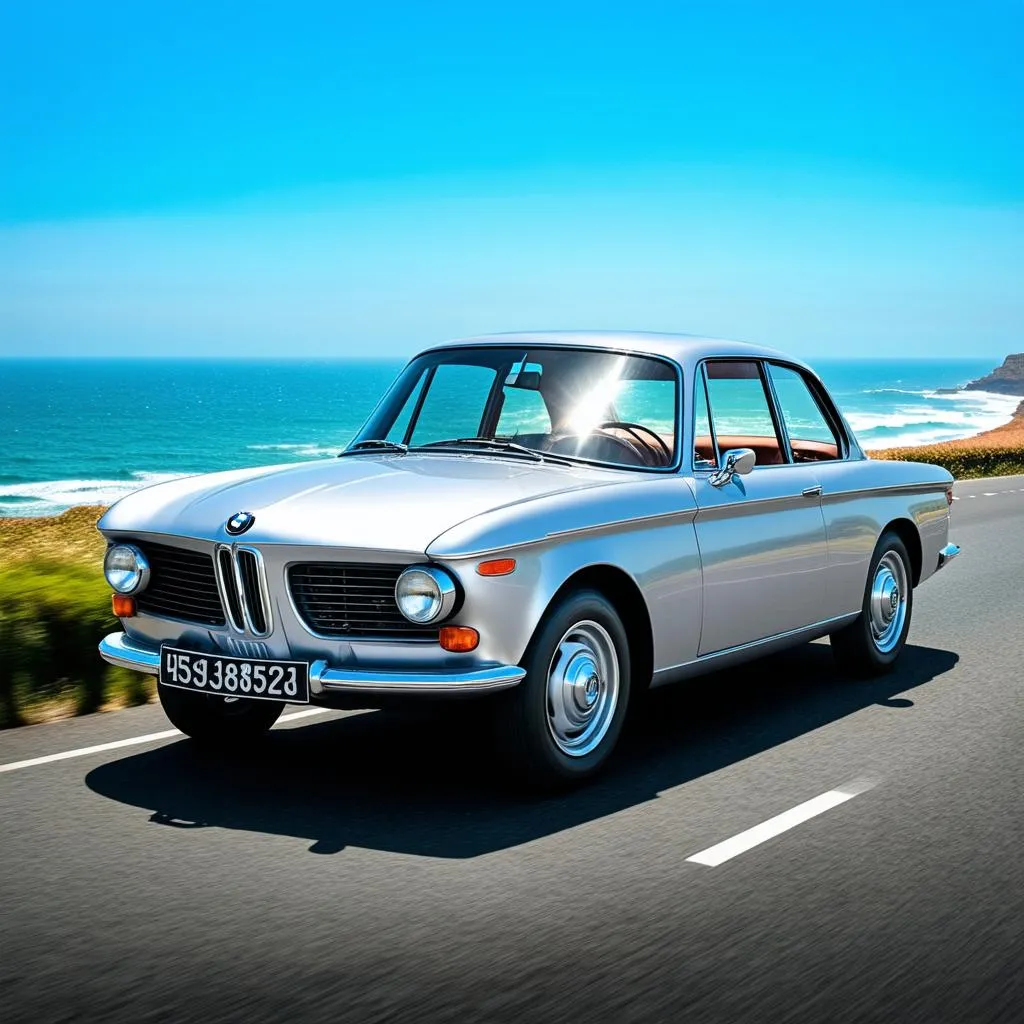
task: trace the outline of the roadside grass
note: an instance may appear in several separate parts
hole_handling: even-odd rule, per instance
[[[957,479],[973,479],[982,477],[1024,474],[1024,443],[983,446],[945,442],[940,445],[890,449],[870,452],[872,458],[899,461],[909,461],[929,463],[941,466],[946,469]]]
[[[98,639],[118,626],[110,608],[110,592],[101,572],[104,541],[94,528],[103,508],[76,508],[59,516],[35,519],[0,519],[0,728],[104,709],[146,703],[156,695],[150,678],[104,663],[97,652]]]

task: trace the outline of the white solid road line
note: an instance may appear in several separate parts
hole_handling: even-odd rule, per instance
[[[159,741],[182,735],[177,728],[76,749],[0,765],[0,773],[2,773],[107,751],[129,746]],[[325,713],[333,709],[316,707],[302,710],[281,716],[277,723],[282,723],[302,718]]]
[[[873,787],[876,782],[866,779],[857,779],[820,795],[709,848],[685,859],[689,862],[715,867],[788,830],[847,801]]]
[[[334,709],[322,707],[312,707],[283,715],[278,720],[278,724],[285,722],[326,713]]]

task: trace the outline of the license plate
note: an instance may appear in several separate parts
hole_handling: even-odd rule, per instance
[[[159,681],[161,685],[224,696],[283,701],[294,703],[309,703],[309,667],[307,662],[250,659],[184,650],[163,646],[161,650]]]

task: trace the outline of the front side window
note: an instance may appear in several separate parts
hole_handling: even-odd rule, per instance
[[[710,360],[705,364],[710,420],[718,452],[710,449],[710,438],[705,436],[703,448],[699,424],[696,445],[703,460],[714,458],[714,465],[718,465],[720,455],[730,449],[749,448],[755,451],[757,466],[780,464],[787,461],[783,444],[775,425],[768,396],[758,362],[749,360]]]
[[[680,407],[677,370],[673,364],[651,357],[581,349],[483,346],[441,350],[424,354],[410,363],[353,443],[353,448],[385,441],[421,450],[463,447],[555,461],[577,461],[644,469],[671,469],[676,459]]]
[[[695,421],[694,458],[694,468],[712,469],[717,467],[717,459],[714,440],[711,430],[707,390],[703,374],[699,374],[695,382],[694,399]]]
[[[835,460],[841,457],[841,448],[839,440],[809,388],[804,376],[793,368],[771,363],[768,368],[777,400],[778,407],[788,435],[794,462]]]

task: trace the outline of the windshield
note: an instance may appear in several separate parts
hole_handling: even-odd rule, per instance
[[[674,365],[660,359],[602,351],[559,348],[487,347],[439,350],[421,355],[408,365],[349,448],[369,451],[402,448],[443,451],[451,448],[523,458],[580,461],[643,469],[663,469],[673,466],[677,447],[678,375]]]

